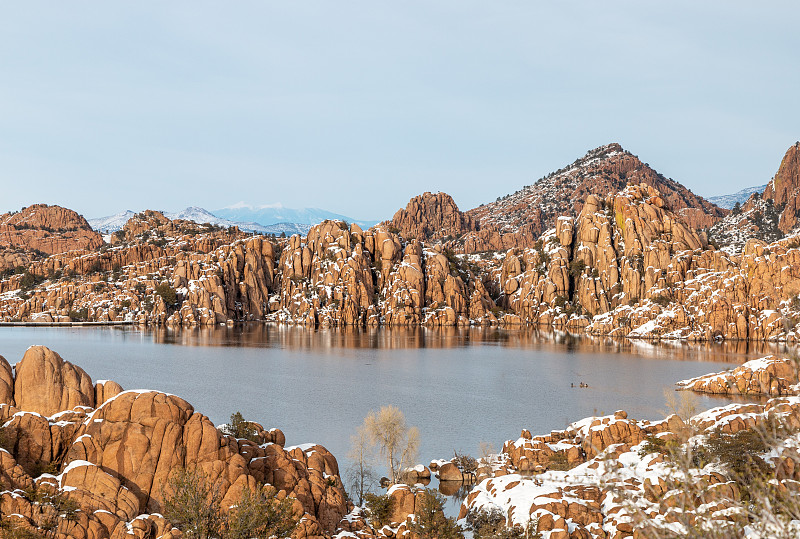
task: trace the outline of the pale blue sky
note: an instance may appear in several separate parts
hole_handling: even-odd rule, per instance
[[[65,205],[91,217],[147,208],[178,209],[192,204],[212,209],[238,202],[320,207],[362,219],[388,218],[411,197],[426,190],[450,192],[463,210],[519,189],[604,143],[616,141],[659,170],[703,195],[721,194],[768,181],[786,149],[800,137],[800,2],[643,2],[423,1],[144,2],[4,2],[0,25],[0,212],[37,202]]]

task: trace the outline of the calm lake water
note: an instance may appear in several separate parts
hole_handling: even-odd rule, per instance
[[[753,345],[663,345],[541,334],[533,330],[417,330],[333,331],[255,325],[243,327],[177,331],[124,328],[0,328],[0,352],[13,366],[31,345],[44,344],[87,371],[93,379],[113,379],[127,389],[149,388],[182,396],[218,424],[226,421],[232,412],[241,411],[245,417],[285,431],[288,446],[308,442],[321,443],[334,453],[344,469],[350,436],[369,411],[391,403],[403,410],[409,424],[418,426],[421,432],[421,462],[452,456],[454,449],[476,455],[480,441],[490,442],[498,451],[506,439],[516,439],[524,427],[541,434],[587,416],[625,409],[633,418],[658,419],[668,411],[665,394],[672,393],[677,380],[724,369],[777,350]],[[700,409],[727,404],[731,399],[698,397],[697,404]],[[588,389],[570,388],[582,382],[590,384]]]

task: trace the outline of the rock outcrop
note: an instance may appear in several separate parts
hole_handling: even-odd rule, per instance
[[[745,395],[768,396],[795,395],[800,393],[798,361],[790,359],[782,359],[770,356],[749,361],[729,371],[709,374],[694,378],[677,382],[680,389],[704,393],[728,395]]]
[[[91,250],[99,248],[104,243],[101,235],[93,230],[82,216],[71,210],[62,207],[38,204],[24,208],[20,211],[0,215],[0,248],[20,248],[25,250],[42,252],[48,255],[77,250]]]
[[[390,221],[367,230],[339,221],[326,221],[311,228],[305,237],[280,238],[245,235],[234,227],[228,229],[167,218],[152,210],[136,215],[99,250],[82,250],[45,256],[7,251],[0,283],[0,319],[5,322],[124,322],[156,326],[187,327],[262,321],[321,327],[429,326],[439,327],[536,325],[574,332],[648,339],[796,341],[800,332],[800,244],[795,237],[769,242],[750,239],[737,252],[715,248],[715,232],[698,231],[688,209],[707,209],[713,217],[720,213],[672,181],[664,179],[616,145],[601,148],[542,183],[570,190],[570,216],[548,203],[531,203],[531,207],[548,214],[554,226],[538,236],[532,223],[517,223],[518,214],[491,210],[491,216],[511,215],[511,221],[484,225],[477,214],[462,213],[448,195],[427,193],[414,199]],[[776,197],[790,196],[797,156],[791,149],[768,191]],[[601,196],[593,192],[595,184],[606,190],[622,184],[623,190]]]
[[[64,361],[58,354],[43,346],[33,346],[27,350],[22,360],[17,366],[14,384],[15,406],[22,410],[33,412],[47,417],[64,410],[69,410],[79,406],[93,408],[95,403],[95,394],[91,379],[81,368]]]
[[[796,228],[800,211],[798,207],[798,199],[800,195],[800,142],[795,142],[787,151],[776,174],[766,187],[761,198],[773,200],[775,205],[781,209],[778,227],[784,234]]]
[[[179,469],[199,470],[221,495],[223,509],[237,503],[243,487],[254,488],[259,484],[271,484],[281,497],[293,498],[295,514],[303,517],[293,537],[320,539],[331,535],[349,509],[335,458],[322,446],[283,447],[284,437],[280,430],[265,431],[259,424],[251,423],[260,441],[236,439],[218,430],[210,420],[181,398],[155,391],[125,391],[112,381],[93,383],[86,373],[43,346],[31,347],[16,366],[16,379],[9,379],[12,372],[6,361],[0,358],[0,390],[5,390],[0,410],[3,420],[3,443],[8,450],[0,449],[0,503],[4,515],[15,515],[10,524],[29,529],[42,528],[47,507],[40,499],[44,491],[71,500],[79,510],[75,519],[56,519],[50,532],[54,538],[137,538],[181,535],[162,517],[167,481]]]
[[[797,201],[800,194],[800,141],[788,149],[776,174],[761,192],[753,193],[746,202],[739,207],[735,207],[731,213],[711,227],[709,233],[720,247],[732,254],[740,254],[748,240],[755,239],[770,243],[780,239],[785,235],[797,236],[799,210]],[[796,242],[796,236],[791,239]]]
[[[728,466],[737,458],[723,453],[706,456],[712,461],[707,464],[700,458],[692,459],[709,440],[736,440],[738,435],[759,437],[770,431],[769,425],[781,425],[783,435],[763,442],[764,451],[742,448],[736,451],[748,454],[753,467],[760,464],[779,490],[792,492],[800,467],[800,457],[795,449],[795,434],[800,428],[800,400],[793,397],[772,399],[765,404],[735,404],[702,412],[685,421],[676,416],[655,422],[631,420],[621,411],[611,416],[587,418],[545,436],[533,436],[525,430],[519,440],[506,442],[503,451],[508,463],[499,473],[491,474],[467,495],[458,517],[464,520],[470,512],[495,511],[505,517],[507,525],[525,526],[535,521],[535,530],[550,537],[572,538],[636,537],[644,530],[658,531],[682,529],[686,525],[695,525],[700,529],[739,530],[746,525],[761,526],[760,516],[747,519],[748,498],[742,499],[742,490],[750,487],[747,480]],[[796,524],[789,523],[785,531],[798,532]],[[779,528],[772,528],[768,535],[776,534]]]
[[[412,198],[405,208],[397,211],[391,221],[384,224],[388,227],[397,231],[405,240],[431,241],[441,239],[447,239],[451,240],[464,234],[478,229],[477,221],[460,210],[450,195],[441,192],[434,194],[427,192],[422,195]]]

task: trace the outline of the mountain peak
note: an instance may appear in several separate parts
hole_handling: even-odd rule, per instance
[[[502,233],[514,233],[521,231],[528,237],[537,237],[546,230],[554,226],[557,218],[562,215],[579,215],[585,199],[592,194],[602,197],[623,190],[627,185],[644,183],[658,190],[662,195],[667,206],[692,228],[708,227],[725,215],[725,211],[715,206],[677,182],[660,174],[615,141],[593,149],[567,166],[547,175],[531,185],[467,212],[472,217],[479,220],[480,228],[491,227]]]

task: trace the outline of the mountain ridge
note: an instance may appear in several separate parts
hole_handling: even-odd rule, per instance
[[[191,221],[201,224],[206,223],[226,227],[236,226],[242,231],[268,235],[273,234],[277,235],[284,234],[290,235],[295,233],[306,234],[311,225],[292,223],[281,223],[265,226],[258,223],[233,221],[221,218],[200,207],[191,206],[177,212],[159,212],[171,220],[178,219]],[[116,214],[87,220],[92,229],[105,234],[113,233],[122,229],[129,220],[138,214],[130,210],[126,210]]]
[[[249,205],[241,202],[230,206],[214,210],[210,212],[221,218],[242,222],[251,222],[266,226],[281,223],[294,223],[312,226],[326,220],[339,220],[349,222],[354,222],[363,228],[369,228],[379,221],[361,220],[319,208],[288,208],[279,203],[266,205]]]

